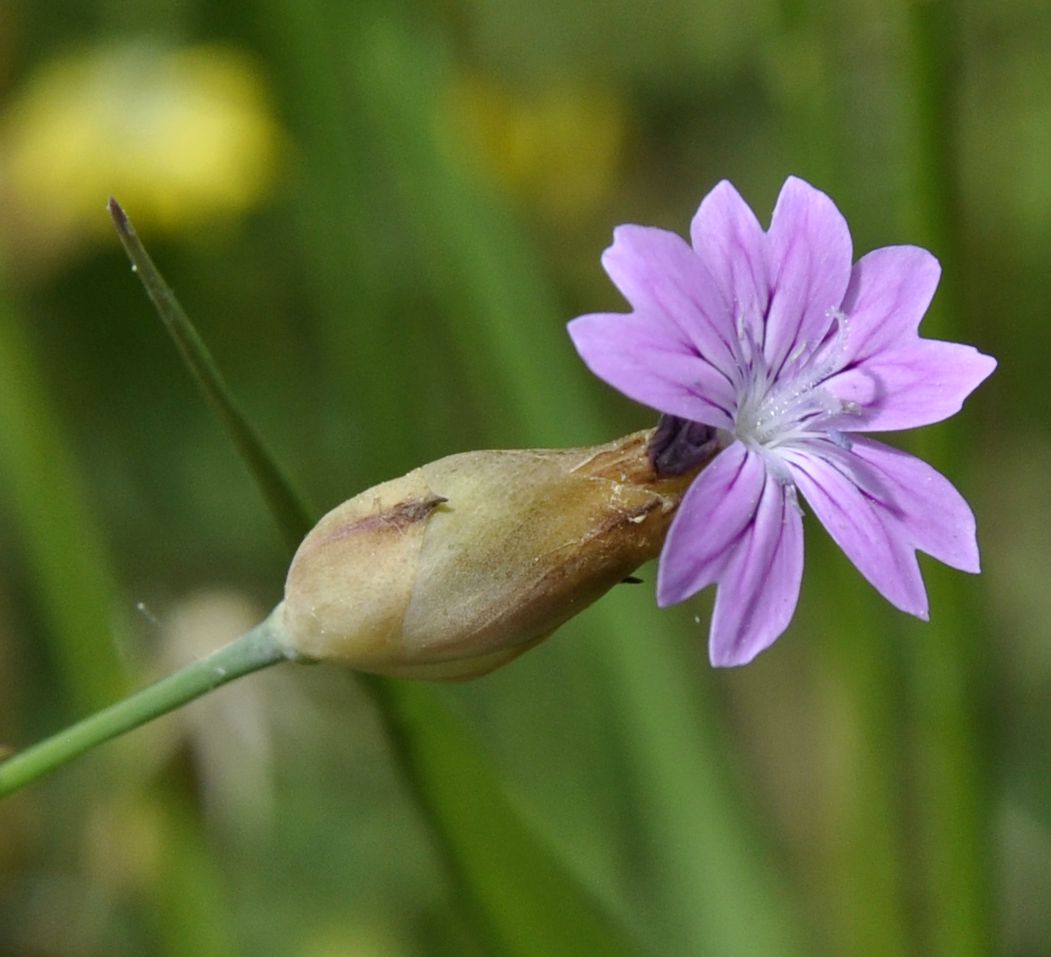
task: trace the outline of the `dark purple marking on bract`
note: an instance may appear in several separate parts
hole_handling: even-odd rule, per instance
[[[647,448],[648,456],[656,474],[661,478],[684,474],[702,463],[714,454],[717,444],[717,432],[713,427],[674,416],[663,414]]]
[[[433,494],[422,497],[410,498],[388,507],[382,511],[359,518],[349,524],[341,526],[321,540],[325,543],[341,540],[353,534],[381,531],[401,532],[411,525],[428,518],[435,509],[449,500],[445,497]]]

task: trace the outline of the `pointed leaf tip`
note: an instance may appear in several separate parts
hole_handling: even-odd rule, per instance
[[[129,232],[131,228],[127,216],[115,197],[110,196],[107,205],[108,211],[118,230],[124,233]]]

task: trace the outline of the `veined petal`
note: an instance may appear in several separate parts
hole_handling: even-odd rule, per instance
[[[858,479],[848,473],[838,449],[829,442],[829,458],[815,453],[813,447],[805,450],[785,449],[782,455],[798,487],[831,536],[867,580],[889,601],[901,610],[926,620],[928,616],[928,603],[912,540],[898,514],[889,510],[886,504],[859,488]]]
[[[919,324],[931,302],[940,277],[940,266],[936,258],[926,250],[915,246],[892,246],[875,250],[865,255],[854,265],[842,308],[849,320],[849,333],[846,339],[844,360],[855,364],[887,348],[894,349],[916,337]]]
[[[914,456],[865,437],[853,437],[850,453],[844,453],[861,460],[882,487],[881,495],[894,519],[900,524],[902,533],[914,546],[948,565],[966,572],[976,573],[980,571],[975,518],[969,506],[953,485],[934,468]]]
[[[770,283],[767,272],[766,253],[767,239],[754,213],[732,185],[724,180],[715,186],[704,198],[691,224],[691,238],[694,251],[706,264],[710,273],[730,307],[734,321],[739,318],[759,324],[765,316],[769,300]]]
[[[710,633],[709,650],[711,663],[716,666],[745,665],[775,641],[789,624],[798,600],[803,568],[803,540],[801,516],[794,500],[794,489],[767,473],[754,517],[731,551],[720,576]]]
[[[637,314],[594,314],[577,318],[568,324],[569,334],[584,362],[593,373],[629,397],[662,412],[725,429],[732,428],[733,391],[726,377],[694,352]]]
[[[880,351],[861,362],[825,380],[824,387],[841,401],[855,404],[858,410],[828,424],[847,431],[890,431],[927,425],[947,418],[959,411],[964,400],[996,367],[996,361],[970,346],[937,340],[917,339],[910,344]]]
[[[614,229],[614,244],[603,253],[602,262],[607,273],[637,313],[690,343],[698,353],[727,373],[733,370],[734,319],[728,303],[703,262],[679,235],[665,230],[625,224]]]
[[[742,443],[735,442],[721,452],[692,483],[675,515],[661,554],[657,583],[658,605],[665,606],[682,601],[718,579],[729,553],[755,515],[766,478],[762,457],[748,450]]]
[[[790,177],[783,186],[773,213],[768,239],[769,272],[772,290],[766,325],[764,353],[770,368],[776,373],[798,346],[816,349],[833,321],[833,311],[841,306],[851,276],[852,244],[846,221],[828,196],[796,177]]]

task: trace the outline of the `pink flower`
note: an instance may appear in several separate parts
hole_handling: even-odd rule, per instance
[[[585,315],[568,324],[575,346],[591,371],[630,397],[665,413],[665,439],[677,433],[689,446],[713,434],[722,450],[691,484],[671,527],[660,558],[657,593],[660,606],[678,603],[714,582],[718,587],[708,646],[713,665],[745,664],[785,631],[797,603],[803,567],[802,518],[797,489],[862,575],[896,607],[926,620],[929,607],[915,552],[919,549],[968,573],[979,571],[974,516],[949,480],[922,461],[864,435],[937,423],[958,411],[967,395],[994,370],[996,361],[966,345],[920,338],[917,329],[938,283],[940,267],[929,251],[902,245],[874,250],[852,265],[852,243],[847,224],[828,196],[793,176],[782,187],[767,233],[732,185],[724,180],[705,197],[691,225],[692,246],[670,231],[631,225],[619,227],[601,261],[633,309],[632,313]]]

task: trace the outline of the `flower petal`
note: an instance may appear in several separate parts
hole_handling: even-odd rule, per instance
[[[796,177],[790,177],[783,186],[773,213],[768,239],[768,266],[772,291],[766,326],[764,354],[771,369],[777,371],[798,346],[816,350],[833,321],[833,311],[841,306],[851,276],[852,244],[846,221],[828,196]]]
[[[855,364],[881,351],[899,347],[916,337],[918,327],[932,299],[940,277],[940,266],[936,258],[926,250],[915,246],[892,246],[875,250],[865,255],[854,266],[841,310],[850,318],[844,361]]]
[[[926,620],[928,613],[928,603],[912,540],[900,518],[878,499],[858,486],[867,478],[852,476],[842,450],[828,442],[827,454],[815,454],[816,442],[806,449],[784,449],[781,453],[797,485],[831,536],[869,582],[889,601],[901,610]]]
[[[853,432],[888,431],[917,427],[944,420],[959,411],[964,400],[996,367],[996,360],[979,352],[971,346],[937,340],[916,339],[912,343],[892,349],[885,349],[824,381],[824,387],[842,401],[855,404],[859,409],[828,424],[833,427]]]
[[[691,343],[698,353],[728,374],[733,368],[734,320],[728,304],[704,263],[681,237],[666,230],[625,224],[614,229],[614,244],[603,253],[602,262],[607,273],[637,313],[684,341]]]
[[[584,362],[593,373],[629,397],[662,412],[724,429],[732,428],[733,391],[726,377],[679,340],[668,335],[667,330],[636,314],[594,314],[577,318],[568,324],[569,333]]]
[[[665,539],[657,575],[657,604],[663,606],[677,604],[718,579],[729,550],[755,515],[766,476],[762,458],[754,452],[749,452],[741,442],[734,442],[708,463],[686,492]]]
[[[674,518],[661,555],[657,583],[657,598],[659,606],[667,606],[684,600],[717,580],[729,552],[754,516],[765,481],[765,468],[759,455],[750,451],[741,443],[735,442],[718,454],[690,486]]]
[[[790,497],[792,490],[770,476],[761,455],[736,442],[719,454],[690,487],[674,519],[661,557],[658,578],[658,604],[665,606],[683,600],[713,582],[719,582],[710,635],[710,658],[715,666],[743,665],[768,646],[785,630],[795,608],[802,575],[803,554],[801,518]]]
[[[901,526],[901,530],[914,547],[957,569],[973,573],[980,571],[975,519],[970,507],[953,485],[935,469],[917,457],[861,436],[853,438],[850,454],[866,464],[880,488],[880,496]],[[865,482],[866,491],[875,483]]]
[[[740,318],[758,323],[765,317],[769,301],[770,284],[767,273],[766,252],[766,237],[754,213],[732,185],[724,180],[711,190],[703,200],[691,224],[691,237],[694,251],[706,264],[713,279],[719,287],[735,321]]]
[[[709,651],[711,663],[716,666],[745,665],[775,641],[789,624],[798,600],[803,568],[803,539],[801,515],[795,500],[795,490],[767,472],[759,503],[752,521],[733,548],[720,577],[710,632]]]

